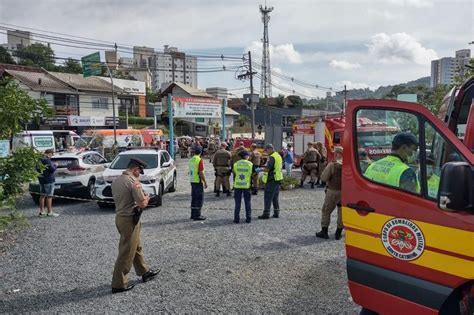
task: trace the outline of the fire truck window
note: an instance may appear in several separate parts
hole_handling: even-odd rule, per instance
[[[420,194],[420,187],[417,175],[419,172],[418,152],[419,134],[419,120],[417,116],[409,112],[390,110],[366,109],[357,111],[356,120],[356,132],[357,150],[356,155],[360,171],[367,179],[386,185],[411,192],[416,194]]]
[[[339,132],[335,132],[333,136],[333,143],[336,144],[340,144],[341,142],[341,133]]]
[[[431,199],[437,199],[440,181],[441,169],[445,163],[455,161],[465,161],[461,154],[456,150],[453,145],[446,140],[429,122],[425,122],[424,127],[425,125],[426,159],[426,178],[427,176],[426,182],[428,195],[427,197]]]

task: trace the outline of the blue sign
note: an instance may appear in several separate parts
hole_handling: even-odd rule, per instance
[[[9,154],[10,144],[8,140],[0,140],[0,158],[4,158],[8,156]]]

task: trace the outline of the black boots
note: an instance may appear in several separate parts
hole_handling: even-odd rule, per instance
[[[279,218],[279,210],[274,210],[273,218]]]
[[[258,216],[258,219],[269,219],[270,217],[270,213],[266,211],[265,210],[261,216]]]
[[[199,221],[206,220],[206,217],[202,216],[201,214],[201,210],[199,209],[191,209],[191,219],[195,221]]]
[[[252,193],[252,195],[258,195],[258,190],[254,189]]]
[[[340,240],[342,237],[342,230],[344,229],[340,228],[337,228],[335,234],[335,238],[336,240]]]
[[[302,179],[300,182],[300,188],[303,188],[304,182]]]
[[[311,189],[314,189],[315,185],[315,183],[313,182],[311,182]]]
[[[328,227],[322,227],[322,230],[321,231],[316,233],[316,237],[322,238],[325,239],[329,239],[328,231]]]
[[[227,190],[226,193],[227,198],[228,197],[232,196],[232,194],[230,190]]]
[[[219,197],[220,195],[220,190],[217,190],[216,193],[216,197]]]

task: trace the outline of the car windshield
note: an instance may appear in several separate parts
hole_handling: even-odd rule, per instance
[[[146,169],[148,169],[157,168],[158,164],[158,158],[157,154],[123,154],[117,156],[110,166],[110,169],[126,169],[129,162],[132,157],[137,158],[147,163],[147,165]]]

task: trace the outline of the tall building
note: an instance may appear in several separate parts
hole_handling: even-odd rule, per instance
[[[178,48],[165,45],[163,53],[157,51],[154,55],[154,69],[152,69],[153,77],[152,79],[153,83],[153,90],[157,91],[161,89],[163,86],[173,82],[179,82],[185,84],[194,88],[198,88],[197,71],[197,58],[193,56],[189,56],[182,52],[178,52]]]
[[[465,70],[464,65],[469,64],[471,57],[471,53],[470,49],[464,49],[456,51],[455,57],[446,57],[436,60],[432,60],[431,65],[431,80],[430,84],[432,88],[440,84],[447,85],[453,84],[455,79],[457,75],[462,75]]]
[[[32,43],[32,35],[31,33],[27,31],[13,30],[7,30],[7,42],[8,43],[0,45],[4,48],[9,52],[15,62],[18,62],[18,58],[15,55],[15,51],[31,45]]]

